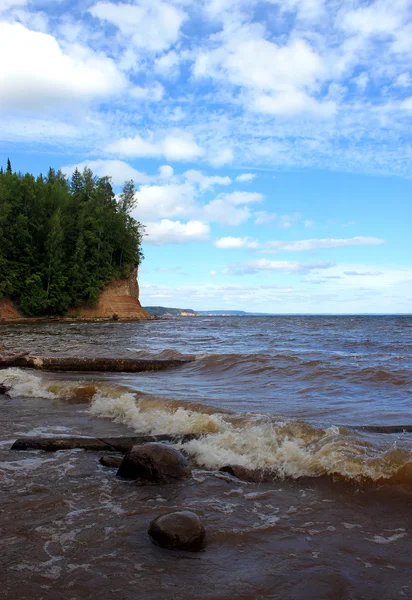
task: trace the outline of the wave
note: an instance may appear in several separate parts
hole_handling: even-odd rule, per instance
[[[126,393],[115,399],[97,396],[92,400],[91,413],[96,416],[110,419],[133,428],[137,432],[150,434],[171,433],[197,433],[203,435],[180,446],[199,467],[214,470],[229,465],[237,465],[281,478],[321,477],[327,475],[355,481],[369,480],[374,482],[390,480],[412,484],[412,452],[407,449],[401,449],[394,446],[383,449],[358,433],[341,427],[315,427],[305,422],[289,421],[274,421],[265,415],[215,412],[200,405],[180,404],[154,399],[140,399],[130,393]]]
[[[262,472],[277,478],[334,477],[357,482],[377,482],[402,483],[412,487],[412,452],[410,448],[396,446],[406,437],[397,437],[392,445],[379,441],[382,437],[337,426],[317,427],[306,422],[278,420],[263,414],[249,413],[232,413],[202,404],[169,400],[137,394],[120,385],[110,384],[89,384],[73,381],[46,381],[41,376],[17,369],[8,369],[3,372],[4,383],[10,387],[10,396],[40,397],[48,399],[59,398],[70,401],[74,398],[86,398],[90,403],[90,414],[99,418],[105,418],[127,426],[142,434],[178,434],[197,433],[200,437],[179,445],[198,467],[213,470],[229,465],[235,465]]]
[[[318,380],[324,382],[343,380],[354,383],[368,382],[372,384],[386,384],[398,387],[412,386],[412,374],[411,370],[398,365],[392,368],[384,368],[380,365],[372,366],[362,366],[359,357],[350,357],[334,356],[323,359],[317,359],[303,358],[295,354],[286,353],[273,355],[261,353],[259,354],[202,354],[196,356],[196,361],[190,365],[190,369],[203,374],[250,376],[265,374],[269,377],[280,376],[284,378],[291,377],[298,378],[304,381]],[[402,357],[393,356],[392,360],[402,361]],[[353,359],[345,364],[341,363],[349,358]]]

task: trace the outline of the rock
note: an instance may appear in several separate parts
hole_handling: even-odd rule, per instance
[[[160,516],[150,523],[148,531],[154,542],[158,545],[166,548],[195,551],[201,550],[204,546],[205,538],[206,534],[204,526],[198,516],[193,512],[185,510],[168,513]]]
[[[264,481],[268,481],[270,478],[268,474],[263,471],[250,469],[239,465],[228,465],[218,469],[222,472],[224,472],[244,481],[254,483],[260,483]]]
[[[11,388],[1,383],[0,384],[0,395],[7,395],[9,391]]]
[[[117,474],[122,477],[130,479],[137,479],[139,478],[159,483],[165,483],[188,478],[191,476],[191,470],[186,459],[182,453],[170,446],[156,442],[133,446],[130,451],[126,454],[121,464]]]
[[[122,462],[123,458],[123,456],[107,455],[101,457],[99,463],[106,467],[113,468],[119,468]]]

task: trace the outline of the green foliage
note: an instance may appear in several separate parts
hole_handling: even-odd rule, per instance
[[[62,315],[69,309],[86,302],[92,305],[97,299],[102,287],[111,280],[127,276],[132,267],[140,263],[143,257],[141,250],[143,226],[129,215],[135,204],[135,189],[132,181],[126,182],[118,202],[113,192],[110,179],[106,177],[96,178],[88,167],[81,173],[76,170],[69,181],[61,172],[50,169],[47,177],[13,173],[8,159],[6,172],[0,171],[0,297],[7,297],[14,301],[27,316]]]

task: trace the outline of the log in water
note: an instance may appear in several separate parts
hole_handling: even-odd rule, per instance
[[[28,353],[20,353],[12,356],[0,357],[0,368],[16,367],[23,368],[32,368],[40,370],[59,371],[79,371],[130,372],[141,372],[156,371],[181,366],[195,359],[140,359],[93,357],[88,358],[68,357],[40,357],[28,355]]]
[[[146,435],[127,437],[90,438],[86,437],[26,437],[18,439],[14,443],[11,450],[41,450],[54,452],[55,451],[63,450],[82,449],[92,451],[105,451],[110,450],[125,453],[135,445],[144,444],[150,442],[168,442],[172,443],[178,441],[184,443],[196,438],[201,437],[197,434],[171,435]]]

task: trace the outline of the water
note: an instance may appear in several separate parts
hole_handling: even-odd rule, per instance
[[[412,433],[380,434],[358,430],[359,426],[412,425],[412,318],[407,316],[379,317],[323,317],[185,318],[152,322],[13,325],[0,328],[0,348],[43,355],[195,358],[183,367],[163,372],[134,374],[57,374],[8,369],[1,372],[0,380],[11,386],[10,397],[0,397],[0,444],[2,552],[0,575],[2,593],[6,598],[53,599],[134,597],[190,599],[197,598],[379,599],[412,598],[411,569],[412,493]],[[76,451],[47,454],[40,452],[10,452],[11,442],[22,435],[124,435],[134,433],[204,433],[203,437],[183,446],[194,468],[194,481],[170,486],[152,486],[120,481],[113,472],[99,465],[96,454]],[[152,545],[146,533],[149,521],[165,511],[185,507],[196,511],[203,520],[209,537],[206,551],[199,554],[166,551]],[[217,470],[230,463],[265,472],[265,483],[246,483]]]

